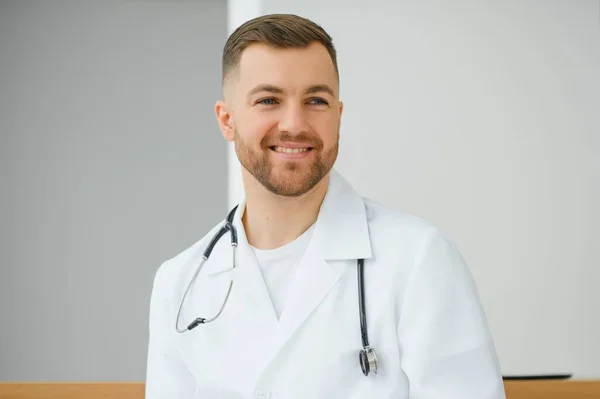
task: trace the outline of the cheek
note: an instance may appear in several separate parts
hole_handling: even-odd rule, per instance
[[[271,132],[277,129],[277,120],[272,114],[270,115],[266,113],[251,113],[253,114],[248,114],[241,118],[237,124],[238,132],[242,139],[248,143],[255,143],[256,145],[260,145],[261,140]]]
[[[312,126],[314,130],[319,136],[323,141],[326,146],[334,145],[338,140],[339,125],[338,118],[330,115],[317,118],[313,120]]]

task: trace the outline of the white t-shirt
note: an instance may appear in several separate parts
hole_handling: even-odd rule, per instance
[[[295,240],[281,247],[270,250],[261,250],[251,246],[254,252],[273,305],[277,318],[279,318],[283,309],[285,301],[296,267],[300,262],[310,241],[314,225]]]

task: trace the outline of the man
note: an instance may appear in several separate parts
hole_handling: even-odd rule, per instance
[[[458,251],[434,226],[418,218],[398,213],[362,197],[332,168],[336,159],[343,106],[339,98],[339,80],[335,49],[329,35],[315,23],[295,15],[268,15],[251,20],[239,27],[226,42],[223,55],[223,100],[215,104],[216,117],[225,139],[234,143],[242,168],[245,197],[231,217],[238,239],[236,263],[232,268],[232,248],[227,235],[217,243],[199,273],[194,276],[210,240],[224,226],[222,222],[197,243],[162,265],[156,274],[150,308],[150,334],[145,398],[272,398],[295,399],[371,398],[504,399],[503,385],[495,350],[473,280]],[[365,300],[363,324],[359,310],[359,294]],[[358,259],[364,259],[361,290]],[[198,326],[186,332],[186,325],[199,318]]]

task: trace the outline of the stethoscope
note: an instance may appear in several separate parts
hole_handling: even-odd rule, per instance
[[[237,236],[237,232],[233,224],[233,218],[238,206],[235,206],[229,213],[224,224],[210,241],[194,274],[187,287],[180,304],[175,324],[175,328],[178,333],[183,333],[191,330],[202,324],[206,324],[212,322],[218,318],[223,311],[231,292],[233,281],[230,281],[226,296],[219,310],[216,315],[210,318],[206,318],[198,317],[185,328],[181,330],[178,326],[181,310],[186,297],[191,286],[213,250],[217,242],[228,232],[230,233],[233,256],[232,258],[233,268],[236,268],[236,250],[238,243]],[[364,259],[357,259],[359,311],[361,334],[363,348],[359,351],[359,362],[364,375],[368,376],[370,372],[377,374],[378,370],[378,360],[375,350],[370,347],[368,338],[367,329],[364,290]]]

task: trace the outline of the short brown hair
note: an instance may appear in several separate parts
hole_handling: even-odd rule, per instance
[[[230,35],[224,46],[222,60],[222,81],[224,82],[229,72],[238,66],[243,52],[250,44],[259,43],[278,48],[304,48],[315,42],[320,43],[326,48],[330,55],[339,80],[336,51],[331,36],[320,26],[311,20],[292,14],[270,14],[251,19],[240,26]]]

